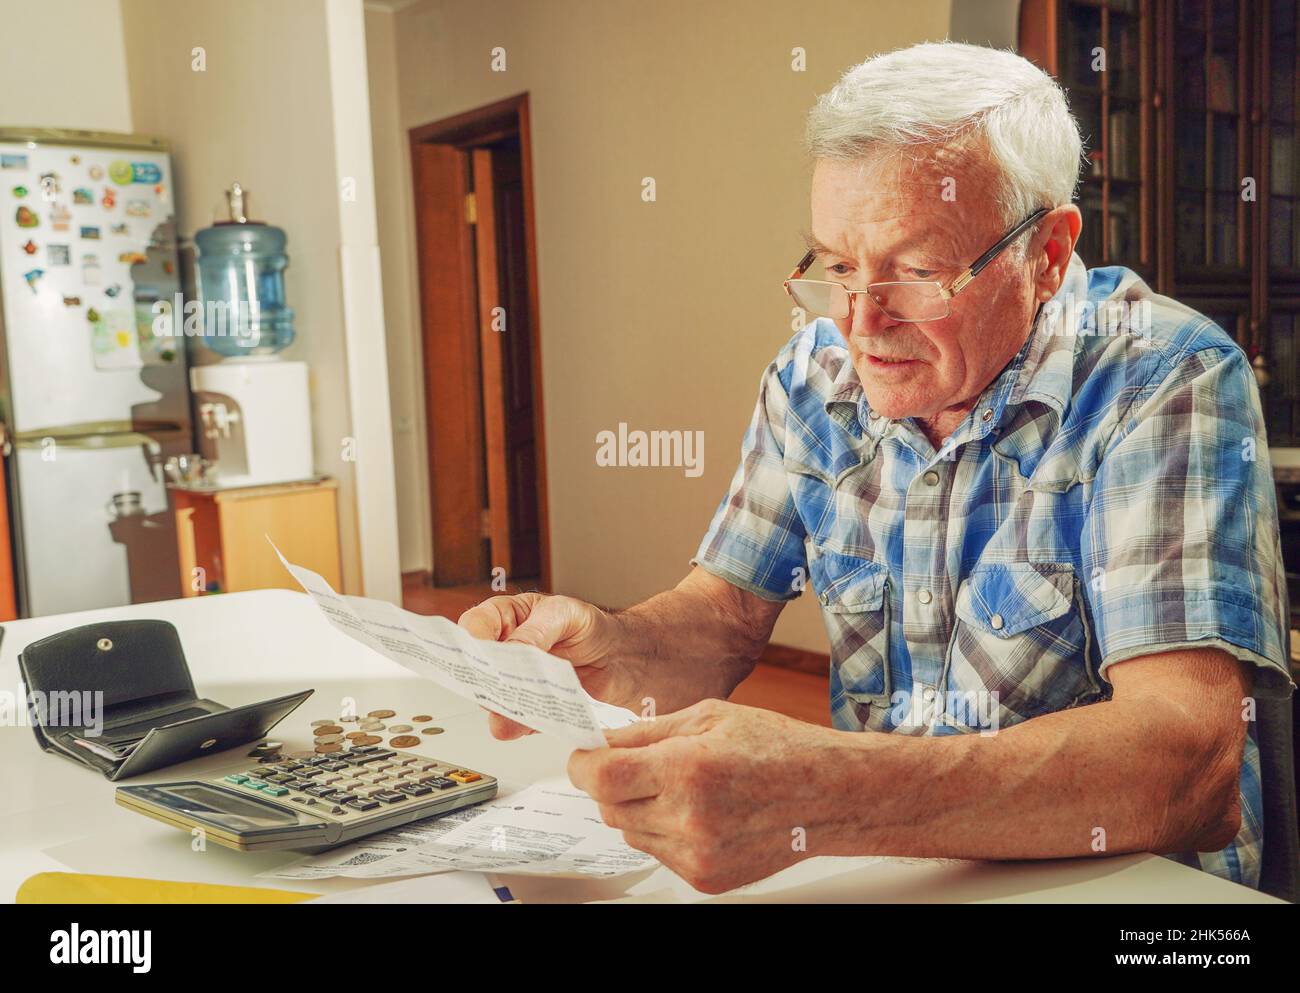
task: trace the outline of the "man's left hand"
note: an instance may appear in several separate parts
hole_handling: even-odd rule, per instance
[[[628,845],[653,855],[702,893],[719,893],[770,875],[811,855],[820,830],[843,811],[844,797],[821,782],[820,776],[835,773],[835,732],[765,710],[709,699],[679,711],[605,733],[610,748],[574,752],[567,767],[571,781],[596,799],[604,822],[622,832]]]

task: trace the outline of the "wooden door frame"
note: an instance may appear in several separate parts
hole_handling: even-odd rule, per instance
[[[529,94],[525,92],[470,111],[409,129],[416,222],[416,249],[418,258],[423,258],[424,235],[421,230],[422,146],[433,144],[453,146],[461,152],[515,135],[519,137],[522,174],[527,291],[531,318],[529,322],[530,368],[532,385],[541,589],[551,590],[551,565],[541,352],[541,323],[539,310]],[[466,433],[466,422],[449,425],[434,417],[435,370],[428,346],[427,319],[430,291],[424,265],[418,264],[421,313],[421,337],[425,383],[425,397],[434,563],[438,553],[439,516],[434,510],[441,483],[434,458],[439,432],[461,431],[461,445],[466,437],[473,437],[480,446],[484,440],[477,426],[478,410],[460,412],[474,423]],[[478,353],[479,319],[476,305],[473,320],[464,322],[460,330],[466,337],[462,355]],[[477,304],[478,293],[466,293]],[[478,380],[478,369],[473,370],[473,379]]]

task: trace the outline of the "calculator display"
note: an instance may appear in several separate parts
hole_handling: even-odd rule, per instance
[[[229,792],[215,789],[206,785],[196,783],[166,787],[164,792],[191,802],[182,809],[205,814],[218,821],[242,820],[254,826],[267,828],[299,824],[299,818],[292,812],[252,800],[246,800]]]

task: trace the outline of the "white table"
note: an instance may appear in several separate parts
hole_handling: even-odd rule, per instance
[[[178,628],[198,694],[232,706],[312,687],[316,693],[272,733],[291,750],[311,742],[310,720],[337,716],[344,698],[352,697],[359,712],[388,706],[403,713],[430,713],[446,731],[420,750],[492,773],[510,788],[564,773],[568,753],[563,743],[538,734],[512,743],[493,740],[479,707],[405,671],[334,630],[303,593],[267,589],[8,622],[0,648],[0,688],[17,697],[21,691],[16,659],[25,644],[63,629],[99,620],[159,617]],[[255,873],[294,860],[294,853],[241,853],[210,844],[204,852],[192,852],[188,834],[119,807],[113,801],[114,783],[61,757],[39,751],[30,726],[4,726],[0,732],[0,899],[12,901],[21,882],[39,871],[66,871],[331,893],[384,882],[343,879],[300,881],[255,878]],[[720,898],[801,901],[1281,902],[1154,855],[1131,855],[1112,858],[1010,863],[903,860],[809,860],[758,886]],[[505,876],[514,894],[527,903],[621,899],[631,886],[646,899],[696,895],[664,868],[614,881]],[[246,767],[250,760],[239,748],[131,780],[137,783],[211,776]]]

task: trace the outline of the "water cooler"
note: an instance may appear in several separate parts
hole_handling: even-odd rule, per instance
[[[314,476],[307,365],[303,362],[283,360],[279,355],[294,339],[293,311],[285,305],[284,270],[288,262],[284,230],[247,218],[247,195],[237,182],[226,193],[229,217],[195,234],[198,296],[202,307],[202,342],[222,360],[211,364],[191,366],[190,375],[197,413],[200,454],[217,463],[220,487],[249,486],[303,480]]]

